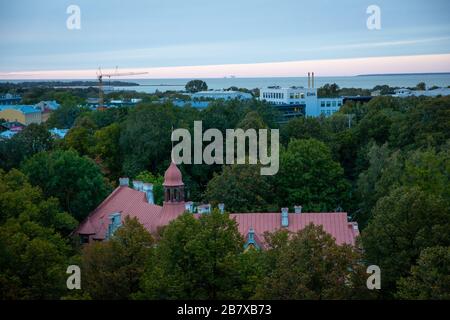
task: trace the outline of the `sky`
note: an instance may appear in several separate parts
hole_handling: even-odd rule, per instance
[[[118,67],[120,71],[148,72],[131,78],[175,78],[236,76],[241,77],[302,76],[309,71],[315,71],[318,76],[339,76],[378,73],[450,72],[450,1],[446,0],[339,0],[189,0],[40,0],[0,1],[0,79],[71,78],[94,78],[99,66],[105,73]],[[366,23],[370,15],[366,11],[371,4],[380,7],[381,29],[369,30]],[[66,10],[71,4],[80,7],[80,29],[68,29],[66,23],[69,15]]]

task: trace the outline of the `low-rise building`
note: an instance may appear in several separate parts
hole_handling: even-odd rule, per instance
[[[242,100],[248,100],[253,98],[253,96],[249,93],[242,92],[238,91],[212,90],[208,91],[202,91],[194,93],[191,95],[191,99],[205,99],[220,100],[218,99],[227,100],[235,100],[233,99]]]
[[[440,96],[446,96],[450,95],[450,88],[439,88],[424,90],[413,90],[406,88],[395,89],[394,97],[407,97],[414,96],[418,97],[421,96],[433,97]]]
[[[181,172],[173,162],[164,174],[164,202],[162,206],[156,205],[154,201],[152,185],[133,180],[133,188],[129,187],[129,178],[120,178],[118,187],[81,223],[74,233],[80,237],[81,244],[93,241],[100,241],[109,239],[117,229],[121,227],[126,217],[136,217],[141,224],[151,233],[156,234],[161,227],[165,226],[184,213],[188,212],[197,218],[204,214],[211,214],[211,204],[197,206],[197,213],[193,212],[194,208],[192,202],[185,202],[185,196],[184,185]],[[297,232],[309,224],[321,225],[325,231],[332,235],[338,244],[345,244],[354,245],[359,232],[357,223],[348,221],[347,212],[333,212],[311,213],[302,212],[302,206],[295,206],[293,212],[289,212],[288,208],[282,208],[280,212],[256,213],[230,213],[230,219],[234,219],[245,242],[245,248],[253,247],[262,249],[266,247],[264,234],[273,232],[282,229],[292,232]],[[225,204],[218,204],[219,211],[224,212]]]
[[[0,95],[0,105],[15,105],[20,103],[21,101],[21,97],[22,96],[18,95],[8,93],[4,95]]]
[[[38,108],[32,105],[0,105],[0,119],[4,119],[9,122],[18,122],[24,125],[28,125],[32,123],[36,123],[39,124],[43,122],[42,111]]]

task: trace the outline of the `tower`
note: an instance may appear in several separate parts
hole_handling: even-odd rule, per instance
[[[182,180],[182,175],[180,171],[174,162],[171,162],[170,166],[166,171],[164,177],[164,184],[163,182],[164,190],[164,204],[184,203],[184,184]]]

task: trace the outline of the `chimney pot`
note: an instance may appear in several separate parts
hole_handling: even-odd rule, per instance
[[[281,226],[284,227],[288,227],[289,225],[289,221],[288,208],[286,207],[281,209]]]
[[[145,193],[146,197],[148,203],[153,204],[154,204],[153,186],[153,184],[149,183],[143,183],[142,186],[142,191]]]
[[[294,210],[296,214],[298,214],[302,213],[302,206],[300,205],[296,205],[298,206],[294,206]]]
[[[138,191],[144,191],[142,190],[143,182],[138,180],[137,180],[133,180],[133,189],[137,190]]]
[[[119,178],[119,186],[124,186],[128,187],[129,185],[129,178],[125,177],[121,177],[123,178]]]

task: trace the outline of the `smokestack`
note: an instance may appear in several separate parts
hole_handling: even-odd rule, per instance
[[[310,87],[310,72],[308,72],[308,90]]]
[[[315,86],[314,81],[315,81],[314,76],[314,72],[312,72],[312,88],[316,87]]]

